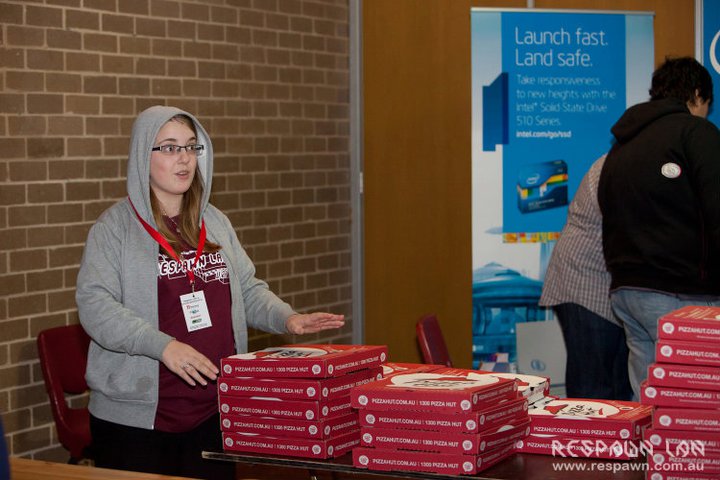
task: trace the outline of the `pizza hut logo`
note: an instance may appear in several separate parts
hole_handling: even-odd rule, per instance
[[[367,414],[365,418],[365,419],[368,424],[373,425],[375,422],[375,416],[371,414]]]
[[[313,454],[318,455],[322,452],[322,448],[321,446],[316,444],[312,446],[312,450]]]
[[[228,385],[224,382],[222,382],[219,387],[222,392],[225,393],[228,391]]]
[[[593,401],[575,401],[566,399],[549,402],[541,408],[531,412],[534,414],[540,414],[560,416],[567,416],[577,418],[608,417],[616,414],[621,410],[610,404]]]
[[[222,404],[221,407],[221,411],[224,413],[228,413],[230,409],[228,404]]]
[[[660,350],[661,355],[665,356],[663,357],[668,357],[672,356],[673,352],[673,348],[671,346],[667,345],[663,345]]]
[[[662,329],[663,332],[668,334],[672,334],[674,332],[675,328],[673,324],[668,322],[663,324]]]
[[[228,429],[229,427],[230,429],[231,424],[230,420],[224,418],[222,423],[224,428]]]
[[[363,437],[363,442],[365,442],[367,444],[371,444],[373,440],[373,438],[371,434],[369,433],[364,433],[362,439]]]
[[[663,368],[659,367],[652,369],[653,376],[658,379],[663,379],[665,376],[665,371]]]
[[[226,374],[231,374],[232,372],[232,367],[229,365],[224,365],[223,369]]]
[[[668,415],[661,415],[659,419],[660,426],[661,425],[665,427],[669,427],[672,423],[672,418]]]
[[[432,373],[410,373],[408,374],[401,374],[391,377],[391,386],[397,387],[436,390],[465,390],[497,383],[499,379],[489,375],[478,374],[470,373],[466,376],[447,375]]]
[[[317,434],[318,429],[317,426],[313,425],[311,425],[308,430],[309,430],[309,433],[313,435]]]
[[[360,455],[358,459],[359,463],[364,466],[367,466],[369,463],[369,458],[365,455]]]
[[[470,462],[464,462],[462,468],[463,466],[463,471],[468,472],[472,472],[473,468],[473,464]],[[480,461],[481,460],[478,460],[478,464]]]
[[[225,439],[225,445],[228,447],[232,447],[233,445],[233,440],[229,437]]]
[[[308,387],[306,391],[306,395],[309,397],[311,397],[315,396],[316,392],[315,388],[313,387]]]
[[[316,375],[320,374],[321,370],[321,366],[316,364],[311,367],[311,369],[312,373]]]

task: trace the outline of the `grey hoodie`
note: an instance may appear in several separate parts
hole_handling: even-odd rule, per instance
[[[93,416],[119,424],[149,429],[153,428],[158,398],[159,361],[165,348],[172,338],[159,330],[157,288],[159,244],[144,230],[126,197],[104,212],[90,230],[77,279],[76,299],[81,323],[92,339],[89,350],[86,378],[91,390],[89,408]],[[266,283],[255,278],[255,268],[241,245],[227,217],[209,203],[213,161],[213,149],[207,132],[191,114],[173,107],[155,106],[141,112],[133,126],[128,160],[127,177],[128,194],[139,214],[148,223],[157,229],[151,210],[149,178],[151,151],[157,132],[173,115],[184,114],[191,118],[197,127],[198,143],[206,145],[205,155],[198,157],[198,167],[205,184],[201,210],[206,225],[208,239],[222,246],[221,253],[229,271],[232,305],[232,323],[237,352],[247,352],[247,326],[274,333],[286,333],[285,321],[294,311],[270,291]]]

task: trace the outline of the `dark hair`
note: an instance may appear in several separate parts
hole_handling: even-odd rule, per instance
[[[667,98],[675,98],[687,102],[695,102],[696,90],[700,98],[712,104],[713,100],[713,86],[712,79],[707,69],[692,57],[684,57],[672,58],[666,57],[665,62],[653,73],[651,87],[649,91],[652,101]]]

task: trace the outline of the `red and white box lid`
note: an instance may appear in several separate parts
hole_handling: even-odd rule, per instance
[[[409,363],[386,362],[382,365],[383,373],[382,371],[383,377],[387,377],[391,375],[400,373],[425,372],[435,370],[441,368],[447,368],[442,365],[429,364]]]
[[[706,390],[720,390],[720,368],[694,365],[689,365],[666,363],[654,363],[649,366],[647,379],[648,385],[657,386],[683,388]]]
[[[388,470],[430,472],[441,474],[456,475],[464,474],[469,475],[478,473],[514,454],[514,447],[511,443],[501,447],[476,455],[446,454],[441,453],[429,454],[425,452],[359,447],[353,449],[353,465],[357,467],[371,470],[390,471]]]
[[[720,406],[720,391],[676,388],[649,385],[646,380],[640,385],[641,393],[641,403],[648,405],[674,407],[697,408],[716,408]]]
[[[653,413],[652,427],[658,429],[667,429],[697,431],[707,431],[720,433],[720,409],[700,409],[661,407],[656,407]]]
[[[515,379],[518,383],[518,391],[523,397],[527,398],[530,403],[533,403],[541,399],[549,394],[550,386],[550,379],[546,377],[532,375],[513,373],[488,372],[489,374],[503,378]]]
[[[643,435],[643,439],[651,444],[655,450],[656,449],[678,456],[702,456],[709,452],[716,456],[720,455],[720,437],[717,433],[701,431],[673,430],[649,428],[644,430]]]
[[[379,366],[353,372],[337,377],[317,379],[293,378],[227,377],[219,377],[217,381],[219,393],[223,395],[247,397],[260,396],[292,400],[328,400],[349,395],[351,388],[382,378],[382,370]]]
[[[220,414],[221,431],[249,433],[272,436],[283,436],[305,438],[326,438],[359,429],[359,420],[355,411],[346,414],[318,420],[301,420],[273,417],[260,417],[256,415],[240,414],[242,415]]]
[[[269,416],[279,418],[286,418],[302,420],[317,420],[353,412],[349,397],[341,397],[324,402],[306,400],[283,400],[274,398],[225,396],[221,394],[218,398],[219,410],[221,414]]]
[[[720,342],[720,307],[708,306],[686,306],[665,315],[658,320],[658,338],[696,341]]]
[[[644,456],[646,452],[642,442],[636,439],[577,437],[557,435],[544,435],[532,433],[525,438],[516,442],[515,447],[518,452],[546,455],[551,455],[557,459],[566,458],[594,458],[618,460],[636,460]]]
[[[359,370],[379,366],[387,361],[387,346],[359,345],[293,345],[268,348],[252,352],[238,354],[221,359],[221,371],[223,376],[248,377],[277,377],[320,378],[335,377]]]
[[[525,418],[478,434],[444,432],[372,427],[361,427],[361,445],[366,447],[461,454],[478,454],[521,439],[529,434],[529,419]]]
[[[608,400],[563,398],[550,398],[530,405],[528,412],[531,418],[531,433],[538,434],[629,439],[639,438],[642,428],[651,422],[652,407],[635,402]]]
[[[310,439],[283,437],[275,437],[263,435],[245,433],[223,432],[222,439],[225,450],[277,454],[298,457],[323,459],[341,456],[359,444],[359,429],[325,439]]]
[[[491,407],[476,412],[458,413],[444,413],[406,410],[375,410],[363,409],[359,410],[359,420],[361,425],[388,428],[400,428],[417,430],[477,433],[522,418],[527,418],[528,402],[526,398],[516,398],[502,401]]]
[[[659,363],[673,363],[695,365],[701,365],[715,367],[720,367],[720,342],[711,343],[707,342],[682,341],[662,339],[658,339],[656,346],[656,361]]]
[[[498,401],[518,397],[516,381],[465,369],[444,368],[433,371],[391,375],[390,377],[354,388],[351,393],[352,407],[382,410],[404,409],[450,413],[456,412],[460,413],[481,410]]]

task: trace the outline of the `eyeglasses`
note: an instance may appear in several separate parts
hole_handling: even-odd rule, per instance
[[[199,156],[203,154],[205,146],[200,144],[192,144],[183,146],[178,145],[167,144],[167,145],[156,146],[151,149],[151,151],[158,151],[165,155],[178,155],[183,150],[192,155]]]

